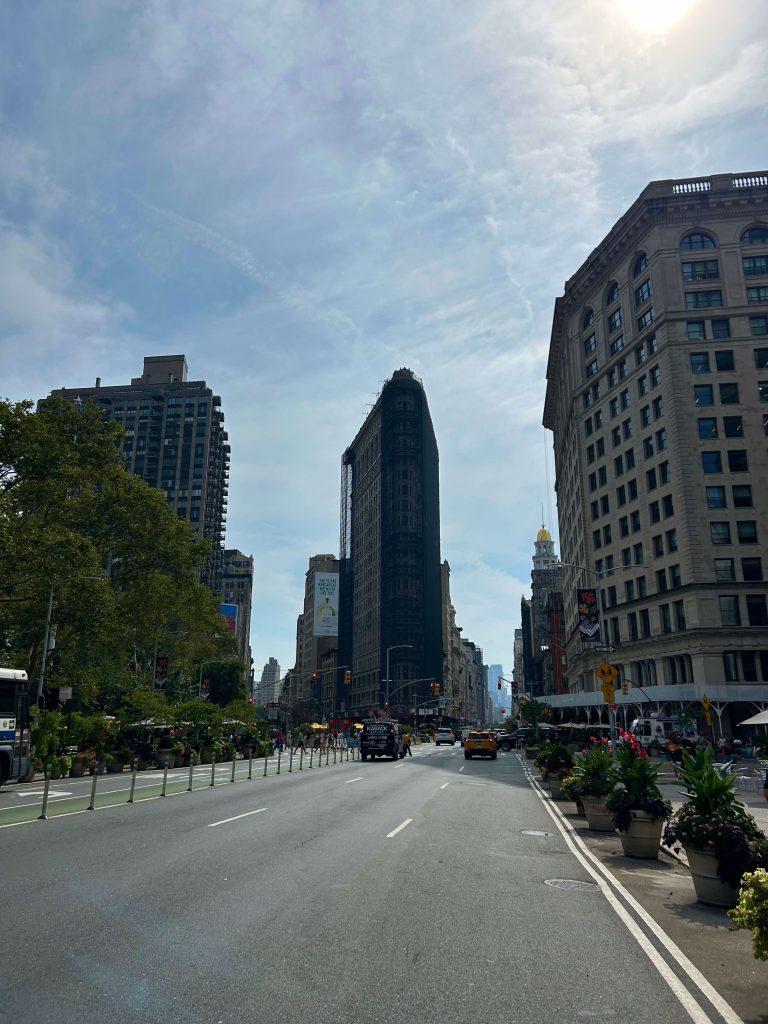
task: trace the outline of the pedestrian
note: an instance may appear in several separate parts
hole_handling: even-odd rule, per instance
[[[411,738],[409,733],[404,733],[403,737],[404,755],[405,756],[407,755],[412,757],[411,744]]]

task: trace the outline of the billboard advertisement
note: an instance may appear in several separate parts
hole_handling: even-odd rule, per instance
[[[221,603],[219,606],[219,614],[224,617],[232,633],[236,633],[237,629],[238,604]]]
[[[318,637],[338,636],[339,573],[315,573],[314,616],[314,625],[313,636]]]
[[[582,642],[600,642],[600,624],[597,601],[597,591],[593,589],[578,589],[577,594],[578,618],[578,629]]]

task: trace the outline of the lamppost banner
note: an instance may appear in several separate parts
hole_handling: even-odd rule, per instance
[[[227,622],[228,626],[233,633],[237,633],[238,604],[222,603],[219,606],[219,614],[223,616]]]
[[[314,616],[314,623],[313,636],[318,637],[338,636],[338,615],[339,573],[315,573]]]
[[[578,627],[581,640],[588,642],[600,642],[601,634],[597,600],[597,591],[593,589],[580,589],[576,591],[578,611]]]

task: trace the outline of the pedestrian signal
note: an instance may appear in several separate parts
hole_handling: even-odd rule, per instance
[[[344,685],[350,685],[352,681],[352,675],[351,670],[346,670],[344,674]]]

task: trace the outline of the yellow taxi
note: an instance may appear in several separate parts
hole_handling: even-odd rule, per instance
[[[489,731],[478,731],[470,731],[464,742],[464,755],[465,759],[469,759],[476,755],[479,756],[487,756],[494,760],[497,758],[497,743],[495,735]]]

